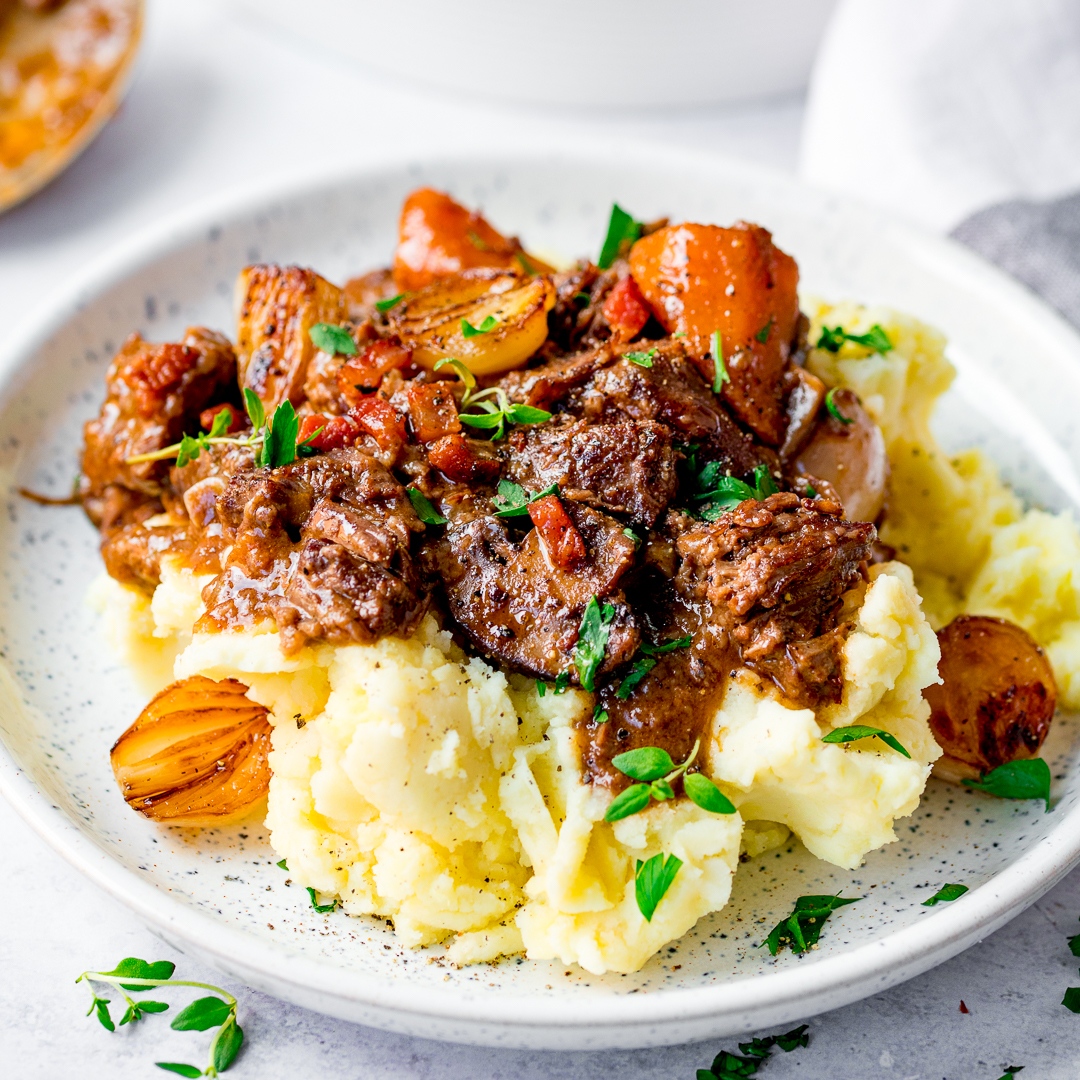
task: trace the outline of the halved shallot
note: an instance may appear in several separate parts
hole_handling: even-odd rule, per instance
[[[128,806],[161,823],[189,826],[208,826],[243,817],[267,794],[270,777],[268,758],[271,728],[266,708],[246,698],[247,686],[236,680],[215,681],[199,675],[175,682],[155,696],[115,744],[110,753],[114,773]]]

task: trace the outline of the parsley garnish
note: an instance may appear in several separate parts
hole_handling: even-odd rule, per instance
[[[220,988],[206,983],[172,979],[176,966],[169,961],[148,962],[134,957],[124,958],[112,971],[84,971],[75,982],[86,981],[94,994],[88,1015],[95,1014],[103,1027],[112,1032],[116,1027],[109,1010],[111,999],[100,998],[94,989],[94,984],[107,986],[122,994],[126,1007],[118,1026],[137,1022],[149,1014],[168,1011],[168,1004],[144,999],[134,1000],[128,992],[139,993],[165,985],[203,989],[222,996],[207,996],[194,1000],[174,1018],[170,1026],[176,1031],[219,1029],[211,1042],[208,1067],[204,1070],[181,1063],[157,1062],[158,1067],[185,1077],[214,1077],[231,1066],[243,1042],[243,1033],[236,1020],[237,999]]]
[[[343,327],[334,324],[324,323],[317,323],[310,328],[308,333],[312,342],[318,349],[331,355],[341,354],[348,356],[356,355],[358,351],[357,345],[351,334]]]
[[[1039,799],[1044,801],[1046,813],[1050,811],[1050,795],[1051,773],[1047,764],[1041,757],[1010,762],[1000,766],[985,774],[978,780],[965,779],[961,782],[966,786],[1002,798],[1017,800]]]
[[[690,646],[692,639],[690,635],[670,640],[661,645],[653,645],[644,641],[640,647],[641,652],[648,656],[652,656],[661,655],[675,651],[677,649],[686,648]]]
[[[1004,1066],[1005,1072],[998,1080],[1015,1080],[1015,1074],[1024,1069],[1024,1066]]]
[[[655,346],[646,352],[634,351],[630,351],[623,354],[624,359],[644,368],[649,369],[653,367],[653,358],[658,351]]]
[[[911,755],[905,747],[891,734],[883,730],[863,725],[853,725],[835,729],[822,738],[822,742],[832,744],[844,744],[868,738],[875,737],[905,757],[910,759]]]
[[[754,1039],[738,1045],[742,1057],[722,1050],[714,1060],[710,1069],[699,1069],[696,1074],[697,1080],[741,1080],[755,1076],[759,1067],[770,1055],[772,1047],[777,1046],[785,1053],[809,1045],[808,1025],[803,1025],[781,1035]]]
[[[1061,1004],[1074,1013],[1080,1013],[1080,987],[1071,987],[1066,989]]]
[[[594,713],[591,721],[598,726],[608,722],[609,718],[609,715],[607,711],[602,709],[599,704],[594,709]]]
[[[959,884],[946,884],[939,889],[932,897],[922,903],[922,906],[935,906],[940,902],[950,902],[957,899],[969,891],[969,887]]]
[[[468,339],[487,333],[493,329],[498,325],[499,320],[492,315],[488,315],[479,326],[475,326],[463,317],[460,321],[461,331],[463,336]]]
[[[309,896],[311,905],[315,912],[325,914],[333,912],[339,906],[339,900],[335,897],[330,903],[319,905],[317,898],[317,894],[315,889],[311,887],[305,887]]]
[[[177,454],[176,463],[178,467],[182,467],[191,461],[196,460],[203,449],[208,449],[212,442],[221,439],[232,423],[233,415],[231,407],[226,406],[215,415],[209,432],[201,432],[194,437],[185,435],[181,440]]]
[[[540,491],[528,495],[520,485],[506,480],[500,480],[493,503],[496,508],[494,516],[504,518],[517,517],[527,515],[530,504],[550,495],[559,495],[559,488],[557,482]]]
[[[762,344],[766,343],[769,337],[774,321],[773,317],[770,316],[768,321],[755,335],[756,340]]]
[[[583,291],[579,291],[573,295],[573,300],[576,302],[580,302],[586,305],[591,304],[591,294]]]
[[[637,221],[617,204],[613,204],[606,235],[596,265],[601,269],[607,269],[621,253],[638,239],[642,230],[642,223]]]
[[[623,700],[627,699],[636,687],[655,666],[657,662],[654,657],[670,652],[677,648],[684,648],[689,646],[692,639],[688,636],[668,642],[661,646],[656,646],[646,643],[641,643],[640,650],[645,656],[635,661],[631,670],[623,679],[616,692],[616,696]]]
[[[838,388],[833,386],[828,391],[825,397],[825,407],[830,416],[837,420],[844,425],[848,425],[854,422],[854,419],[846,416],[841,412],[835,401],[835,395]]]
[[[711,336],[711,346],[710,351],[714,365],[714,377],[712,389],[714,393],[720,393],[724,383],[731,381],[724,361],[722,335],[717,329]]]
[[[611,604],[605,603],[602,607],[594,594],[585,607],[580,626],[578,640],[573,651],[573,660],[578,673],[579,684],[588,692],[593,692],[595,688],[595,676],[604,659],[615,610]]]
[[[640,782],[631,785],[618,795],[609,806],[604,817],[604,821],[613,822],[632,815],[646,808],[651,800],[664,801],[674,797],[673,781],[682,776],[684,789],[690,800],[703,809],[718,814],[730,814],[736,812],[736,808],[719,790],[713,782],[700,773],[687,774],[687,770],[696,758],[700,743],[698,739],[686,760],[676,766],[667,750],[656,747],[643,747],[617,755],[612,760],[612,765],[629,778]]]
[[[631,670],[622,680],[616,692],[616,696],[622,700],[627,699],[638,685],[655,666],[658,661],[648,657],[636,660]]]
[[[697,493],[693,495],[694,501],[706,503],[701,512],[701,517],[707,521],[714,521],[723,513],[737,506],[747,499],[763,500],[779,490],[767,466],[762,464],[755,468],[752,486],[734,477],[720,474],[720,462],[709,462],[692,479],[692,485]]]
[[[405,293],[400,293],[395,296],[375,302],[375,307],[379,312],[384,313],[390,310],[399,304],[405,297]]]
[[[275,864],[278,868],[288,872],[287,862],[284,858],[280,860]]]
[[[524,253],[519,251],[515,253],[514,258],[522,268],[523,272],[529,276],[538,276],[539,270],[535,267],[531,263]]]
[[[830,328],[824,325],[816,347],[837,353],[845,341],[871,349],[881,354],[887,353],[893,349],[893,345],[883,328],[878,324],[874,324],[866,334],[859,335],[847,333],[841,326]]]
[[[569,683],[569,671],[563,671],[558,674],[554,681],[554,694],[560,695],[567,690]]]
[[[636,859],[635,870],[635,894],[638,908],[647,922],[651,921],[657,907],[672,884],[682,864],[681,860],[674,855],[665,856],[662,852],[643,862]]]
[[[416,488],[410,485],[406,489],[410,501],[417,515],[423,523],[433,525],[441,525],[446,524],[448,519],[441,515],[434,507],[430,500]]]
[[[267,466],[275,468],[291,463],[297,456],[297,441],[300,424],[290,401],[287,399],[278,406],[265,431],[261,448],[256,451],[255,464],[260,467]]]
[[[817,895],[799,896],[791,914],[777,925],[762,944],[768,947],[771,955],[775,956],[785,946],[790,947],[793,953],[800,954],[809,950],[818,940],[825,921],[834,910],[855,902],[860,898],[843,898],[839,896]]]

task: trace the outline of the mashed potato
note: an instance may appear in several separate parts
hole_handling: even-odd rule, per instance
[[[1034,508],[1025,512],[1018,498],[1000,479],[994,466],[978,449],[947,456],[931,431],[930,420],[937,398],[947,389],[956,373],[944,354],[945,340],[940,333],[910,317],[890,310],[813,302],[803,305],[812,322],[810,341],[817,341],[822,325],[842,325],[849,333],[864,333],[876,322],[885,329],[894,348],[883,356],[846,342],[837,354],[814,348],[806,365],[829,385],[851,387],[883,430],[892,469],[891,491],[881,536],[913,570],[927,616],[937,629],[962,613],[1000,616],[1023,626],[1046,650],[1058,681],[1061,705],[1080,709],[1080,532],[1070,513],[1050,514]]]
[[[224,634],[187,634],[201,609],[196,580],[174,563],[165,563],[162,585],[127,626],[126,654],[137,660],[178,653],[174,677],[240,678],[270,711],[274,726],[268,819],[274,846],[299,882],[340,898],[347,913],[390,918],[403,942],[417,946],[449,941],[449,958],[463,964],[523,950],[531,958],[557,958],[595,972],[637,970],[657,950],[727,903],[742,844],[744,821],[752,821],[746,847],[755,855],[795,833],[818,855],[846,868],[856,866],[868,851],[893,839],[893,820],[914,810],[938,749],[930,735],[920,689],[936,678],[937,647],[906,566],[888,563],[845,597],[856,623],[846,643],[843,698],[816,717],[812,710],[790,708],[754,678],[733,684],[710,726],[702,761],[740,813],[712,815],[687,800],[663,803],[611,825],[602,820],[610,796],[580,783],[574,725],[591,710],[591,697],[578,691],[537,696],[533,681],[504,676],[482,660],[465,656],[430,615],[410,640],[387,637],[370,646],[310,645],[286,659],[271,626]],[[634,864],[663,851],[684,864],[649,923],[635,900]],[[845,746],[821,743],[828,730],[858,721],[895,733],[914,755],[909,760],[871,740]],[[113,582],[113,610],[135,611],[138,599]]]
[[[905,561],[879,565],[843,601],[854,626],[846,641],[842,700],[817,710],[792,708],[749,672],[734,680],[709,724],[699,760],[739,812],[713,815],[684,799],[660,803],[613,824],[604,822],[608,793],[581,783],[574,725],[591,710],[591,697],[575,690],[538,697],[532,681],[502,674],[481,659],[464,655],[430,615],[410,640],[387,637],[370,646],[312,644],[285,658],[272,624],[232,633],[192,635],[204,580],[168,560],[152,601],[109,580],[97,593],[118,648],[152,682],[197,675],[240,679],[270,712],[273,725],[268,823],[274,845],[300,883],[340,898],[346,913],[390,918],[404,944],[445,944],[451,961],[468,964],[516,952],[578,964],[592,972],[630,972],[728,900],[741,849],[756,855],[794,834],[817,856],[843,868],[856,868],[868,852],[895,839],[894,820],[914,812],[939,749],[930,732],[922,689],[937,679],[937,628],[962,611],[1001,615],[1025,626],[1048,650],[1066,705],[1080,705],[1080,535],[1071,517],[1024,510],[983,455],[973,451],[947,457],[928,426],[935,401],[954,377],[940,335],[914,320],[886,311],[812,305],[814,341],[823,322],[859,333],[880,322],[895,347],[883,357],[847,343],[837,355],[814,349],[808,364],[827,384],[852,387],[883,429],[893,468],[889,513],[881,534]],[[635,863],[662,852],[683,863],[650,922],[645,921],[635,900]],[[822,742],[829,731],[858,722],[893,733],[912,754],[909,759],[871,738],[845,746]]]

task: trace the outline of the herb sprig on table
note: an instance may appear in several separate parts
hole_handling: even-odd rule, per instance
[[[237,1021],[237,999],[221,988],[201,982],[173,979],[175,965],[169,961],[148,962],[139,958],[129,957],[122,960],[111,971],[84,971],[75,982],[87,982],[93,995],[89,1015],[95,1014],[103,1027],[112,1032],[119,1026],[136,1023],[149,1014],[165,1012],[170,1008],[167,1003],[130,996],[161,987],[186,987],[210,991],[211,995],[194,1000],[175,1016],[170,1025],[176,1031],[204,1031],[218,1027],[209,1047],[209,1062],[205,1069],[184,1063],[155,1062],[160,1069],[188,1078],[215,1077],[232,1065],[243,1042],[243,1032]],[[110,1012],[111,999],[99,995],[98,990],[103,986],[123,997],[124,1011],[117,1025]]]
[[[756,1075],[759,1068],[769,1057],[774,1046],[786,1053],[807,1045],[809,1041],[808,1026],[804,1024],[784,1034],[753,1039],[739,1044],[740,1056],[724,1050],[717,1055],[709,1069],[697,1069],[696,1080],[745,1080]]]

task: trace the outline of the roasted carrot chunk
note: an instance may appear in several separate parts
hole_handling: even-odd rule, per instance
[[[394,264],[394,279],[398,289],[408,292],[420,289],[440,277],[477,267],[509,268],[524,273],[549,272],[552,268],[525,253],[517,239],[504,237],[477,212],[470,211],[447,195],[429,188],[422,188],[410,194],[403,205]]]
[[[461,429],[456,402],[449,388],[449,382],[441,381],[425,384],[410,382],[406,385],[405,391],[412,428],[418,442],[429,443],[448,435],[459,433]]]
[[[688,223],[665,227],[635,242],[630,254],[631,273],[653,313],[669,333],[685,333],[687,346],[710,384],[715,381],[715,361],[711,354],[711,336],[718,330],[729,380],[723,384],[723,394],[734,413],[762,440],[776,447],[782,440],[785,428],[782,380],[799,316],[797,291],[798,269],[794,260],[773,244],[770,232],[758,226],[739,222],[730,228]]]
[[[620,279],[610,292],[604,302],[602,312],[610,326],[616,339],[620,341],[629,341],[643,329],[650,316],[650,309],[632,276],[627,276]]]
[[[562,569],[571,569],[586,557],[586,549],[584,540],[557,495],[548,495],[529,504],[528,511],[553,564]]]

